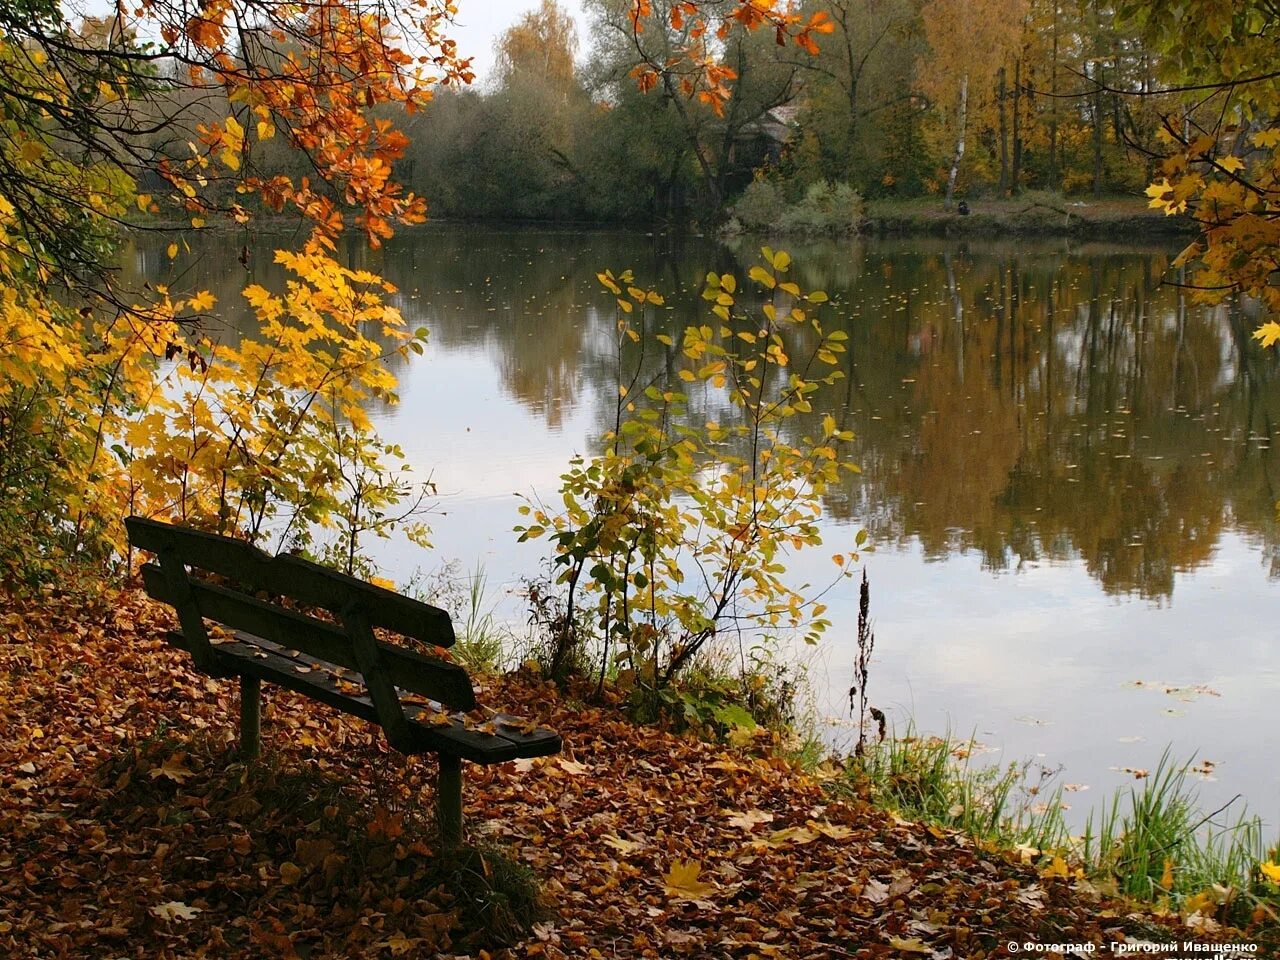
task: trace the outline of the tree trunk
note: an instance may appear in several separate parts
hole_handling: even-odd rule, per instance
[[[969,77],[966,73],[961,80],[957,122],[958,130],[956,148],[949,174],[944,206],[948,212],[952,209],[955,185],[959,169],[965,150],[965,141],[967,117],[967,106]]]
[[[1006,102],[1007,89],[1006,84],[1006,69],[1003,65],[998,72],[998,104],[1000,151],[999,195],[1003,197],[1007,194],[1009,181],[1009,157],[1008,128]]]
[[[1058,25],[1059,9],[1056,1],[1053,6],[1052,37],[1052,49],[1050,91],[1051,95],[1049,143],[1049,187],[1056,190],[1059,186],[1058,127],[1057,73],[1059,48]]]
[[[1102,191],[1103,167],[1103,133],[1104,119],[1102,115],[1102,92],[1100,84],[1100,65],[1095,63],[1093,80],[1095,87],[1092,108],[1094,161],[1093,180],[1093,197],[1100,198]]]
[[[1020,118],[1021,100],[1021,60],[1017,59],[1015,63],[1015,69],[1013,99],[1013,115],[1012,119],[1013,153],[1011,181],[1011,193],[1016,194],[1020,191],[1023,145],[1021,134],[1021,122]]]

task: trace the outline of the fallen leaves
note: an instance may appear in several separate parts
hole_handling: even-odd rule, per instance
[[[246,767],[235,758],[236,684],[190,673],[186,657],[163,646],[164,620],[132,593],[118,599],[119,618],[86,614],[71,603],[17,616],[0,602],[0,626],[22,624],[0,632],[0,724],[12,733],[0,748],[0,955],[33,958],[200,955],[237,960],[282,957],[480,957],[472,923],[431,871],[439,858],[418,840],[434,805],[434,761],[390,752],[376,728],[273,686],[264,690],[264,761]],[[999,956],[1000,945],[1035,928],[1047,940],[1109,942],[1131,911],[1084,899],[1075,879],[1033,847],[1022,865],[949,832],[931,830],[855,801],[837,802],[818,783],[777,757],[755,756],[632,725],[607,708],[568,707],[545,685],[510,679],[491,683],[485,702],[514,706],[563,733],[569,755],[467,770],[464,793],[469,830],[539,876],[550,911],[525,943],[489,957],[570,958],[792,957],[821,960]]]

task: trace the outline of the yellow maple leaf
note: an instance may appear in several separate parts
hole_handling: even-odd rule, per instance
[[[1253,332],[1253,337],[1261,342],[1264,347],[1269,347],[1280,341],[1280,323],[1273,321],[1269,321],[1258,328]]]
[[[1254,134],[1252,138],[1254,144],[1259,147],[1266,149],[1273,148],[1280,146],[1280,127],[1273,127]]]
[[[705,896],[715,890],[715,884],[699,880],[701,869],[700,861],[687,861],[675,860],[663,879],[666,891],[669,896],[693,899]]]
[[[728,817],[728,823],[737,828],[750,831],[757,825],[770,822],[774,819],[774,814],[758,809],[753,809],[742,812],[725,811],[732,814]]]
[[[1273,884],[1280,885],[1280,864],[1268,861],[1260,863],[1259,867],[1264,877]]]
[[[1069,875],[1068,867],[1064,859],[1060,856],[1054,856],[1050,864],[1040,869],[1039,872],[1042,877],[1050,878],[1054,877],[1067,878]]]
[[[196,312],[204,312],[209,310],[216,304],[216,298],[210,291],[205,290],[199,292],[190,298],[188,302],[189,308]]]

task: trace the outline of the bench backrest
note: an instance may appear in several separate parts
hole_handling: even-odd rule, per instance
[[[243,541],[144,518],[130,517],[125,522],[132,546],[155,554],[159,562],[143,566],[143,581],[149,595],[174,606],[198,667],[209,670],[215,663],[204,622],[205,618],[360,672],[388,737],[395,743],[407,725],[395,686],[418,693],[458,710],[475,707],[474,691],[466,671],[453,663],[378,641],[372,632],[375,626],[436,646],[448,647],[455,638],[450,618],[444,610],[291,555],[273,557]],[[332,612],[337,623],[320,620],[259,597],[258,592],[287,598]],[[188,568],[225,577],[230,583],[220,584],[190,572]]]

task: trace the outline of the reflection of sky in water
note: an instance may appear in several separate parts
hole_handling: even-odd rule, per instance
[[[1275,459],[1270,449],[1280,417],[1280,381],[1274,359],[1247,348],[1251,317],[1188,307],[1158,283],[1169,253],[1094,250],[1069,255],[1061,244],[956,247],[923,241],[861,249],[825,245],[795,252],[805,286],[821,286],[846,303],[833,309],[850,332],[855,375],[828,402],[848,403],[865,477],[839,494],[836,512],[853,520],[829,527],[827,545],[793,565],[795,581],[826,582],[832,552],[849,549],[858,521],[871,526],[879,548],[867,555],[878,640],[870,698],[900,724],[911,714],[924,730],[972,733],[1007,761],[1038,757],[1090,791],[1069,797],[1078,811],[1092,807],[1125,776],[1111,767],[1153,768],[1168,743],[1178,756],[1217,761],[1217,781],[1200,786],[1213,808],[1240,791],[1273,826],[1280,818],[1280,653],[1274,640],[1280,585],[1270,574],[1277,556]],[[431,555],[397,542],[376,544],[376,557],[398,582],[449,559],[483,565],[504,616],[521,623],[525,616],[511,588],[536,571],[545,546],[514,543],[516,491],[556,498],[557,479],[574,453],[586,453],[612,412],[611,316],[596,291],[595,270],[630,267],[671,298],[663,319],[676,326],[702,314],[695,290],[707,269],[747,271],[732,253],[705,242],[666,249],[661,240],[628,235],[453,230],[401,235],[375,267],[398,282],[409,321],[432,329],[427,354],[402,371],[400,407],[373,411],[385,438],[401,443],[421,477],[430,473],[440,492]],[[807,651],[823,716],[843,715],[852,664],[857,592],[851,581],[830,595],[832,628],[819,651]],[[230,264],[206,257],[201,280],[227,303],[246,279]],[[1133,680],[1211,688],[1188,702],[1155,689],[1131,689]],[[690,414],[704,420],[718,404],[709,398]]]

